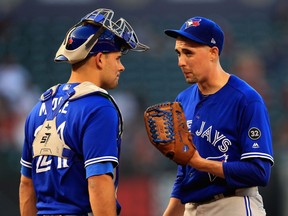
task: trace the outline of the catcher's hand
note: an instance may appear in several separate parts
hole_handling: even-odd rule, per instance
[[[196,150],[196,148],[192,141],[192,136],[188,130],[186,120],[181,104],[178,102],[168,102],[154,105],[147,108],[144,113],[144,120],[146,128],[147,133],[150,141],[160,152],[178,164],[182,165],[186,165],[192,157]]]

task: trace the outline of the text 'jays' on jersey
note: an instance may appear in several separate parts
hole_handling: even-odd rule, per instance
[[[196,83],[179,94],[176,100],[182,103],[187,122],[188,128],[192,135],[194,144],[202,157],[206,159],[227,162],[237,161],[256,158],[260,158],[270,161],[272,165],[274,162],[273,157],[271,131],[267,109],[260,95],[251,87],[245,82],[234,75],[231,75],[227,84],[214,94],[207,96],[202,95]],[[178,166],[178,172],[171,196],[179,198],[183,203],[190,202],[200,202],[214,195],[229,191],[231,188],[224,179],[214,176],[209,173],[201,172],[189,166]]]
[[[52,102],[51,105],[52,111],[57,110],[56,124],[57,132],[60,138],[71,150],[73,154],[67,158],[48,155],[42,155],[33,157],[33,142],[36,135],[47,116],[48,108],[47,102],[43,101],[38,102],[27,118],[25,128],[25,138],[21,162],[22,167],[20,172],[24,175],[33,179],[34,186],[36,193],[38,214],[78,214],[91,212],[88,191],[88,187],[86,178],[108,172],[113,176],[115,167],[117,167],[120,155],[121,135],[122,131],[119,125],[122,124],[121,119],[121,115],[116,104],[104,89],[87,94],[71,100],[67,96],[67,92],[73,90],[79,83],[65,84],[57,86],[56,92],[51,98]],[[43,143],[50,137],[43,137]],[[63,103],[61,108],[57,111],[58,106]],[[50,125],[43,125],[49,129]],[[68,100],[63,104],[64,98]]]

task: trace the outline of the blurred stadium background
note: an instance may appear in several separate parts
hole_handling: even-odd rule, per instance
[[[123,17],[129,21],[138,34],[140,41],[151,46],[151,51],[144,53],[130,53],[122,58],[126,70],[121,76],[119,88],[110,92],[118,102],[123,112],[125,123],[120,173],[119,199],[123,207],[122,216],[159,216],[166,207],[176,171],[176,165],[159,154],[148,142],[143,122],[143,112],[147,106],[164,101],[172,101],[181,90],[188,87],[177,65],[177,58],[174,52],[174,41],[163,34],[165,28],[179,28],[186,19],[198,15],[213,19],[223,27],[226,39],[222,56],[222,64],[225,70],[244,79],[260,92],[266,101],[271,117],[275,161],[269,186],[261,189],[268,216],[288,216],[288,210],[288,165],[288,68],[288,0],[171,0],[58,0],[0,0],[0,215],[11,216],[19,215],[18,191],[21,148],[23,137],[23,124],[26,116],[42,92],[52,85],[65,82],[69,78],[70,69],[68,65],[54,63],[53,58],[68,29],[88,12],[100,7],[113,8],[116,17]]]

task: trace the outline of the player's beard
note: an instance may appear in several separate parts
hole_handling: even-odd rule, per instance
[[[113,80],[108,81],[110,82],[106,82],[102,83],[102,85],[100,87],[106,90],[109,90],[114,89],[118,86],[119,82],[119,77],[118,77]]]
[[[193,74],[188,73],[190,74],[185,74],[184,72],[184,78],[185,76],[186,83],[191,84],[197,83],[198,81],[198,79],[194,76],[193,75]]]
[[[197,81],[196,79],[186,78],[186,83],[190,84],[194,84],[198,82]]]
[[[115,81],[111,83],[109,87],[109,89],[114,89],[118,86],[119,82],[119,79],[115,79],[117,80],[113,80]]]

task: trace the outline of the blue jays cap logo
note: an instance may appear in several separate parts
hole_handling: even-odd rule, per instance
[[[187,21],[186,22],[186,27],[184,28],[195,27],[200,26],[201,19],[197,19],[193,18],[195,19],[191,19]]]

